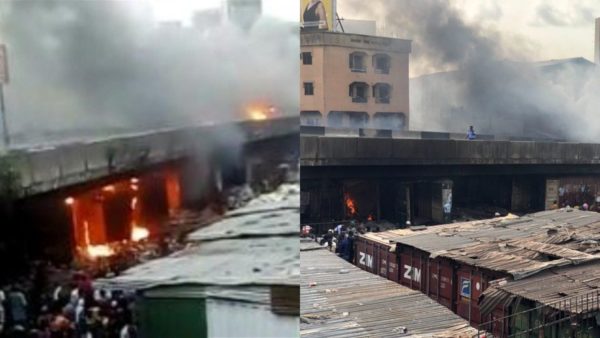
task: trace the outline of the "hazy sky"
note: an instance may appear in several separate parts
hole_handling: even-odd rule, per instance
[[[530,55],[533,60],[544,60],[582,56],[593,61],[594,30],[594,17],[600,17],[600,0],[535,0],[531,1],[515,0],[447,0],[462,11],[469,22],[476,23],[486,28],[490,28],[509,38],[515,38],[522,39],[531,46],[534,55]],[[349,8],[347,0],[338,0],[338,12],[340,16],[349,19],[359,15]],[[391,5],[395,0],[388,0]],[[376,20],[379,18],[370,18]]]
[[[225,0],[149,0],[153,3],[155,15],[158,20],[179,20],[184,21],[189,19],[189,14],[196,10],[214,8],[220,7]],[[263,14],[288,21],[297,21],[299,12],[298,7],[298,0],[263,0]]]

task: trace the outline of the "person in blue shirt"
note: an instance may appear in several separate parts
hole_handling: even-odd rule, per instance
[[[342,242],[340,249],[340,254],[342,258],[349,262],[352,262],[354,255],[354,235],[353,231],[349,231],[349,233],[347,234]]]
[[[467,139],[469,140],[473,140],[477,137],[475,132],[473,126],[470,126],[468,131],[467,134]]]

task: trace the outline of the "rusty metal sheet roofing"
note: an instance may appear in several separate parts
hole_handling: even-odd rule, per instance
[[[164,257],[130,268],[117,277],[97,280],[95,284],[99,287],[134,290],[143,289],[164,285],[181,285],[186,284],[224,286],[255,285],[299,285],[300,264],[299,255],[299,204],[298,199],[299,191],[298,184],[284,187],[271,194],[263,195],[255,199],[247,206],[230,213],[225,219],[193,233],[187,248]],[[296,208],[289,208],[290,203],[294,204]]]
[[[161,285],[181,285],[185,284],[230,286],[243,285],[299,285],[299,242],[297,236],[270,236],[265,238],[237,239],[229,239],[205,242],[190,247],[163,258],[150,261],[127,270],[115,278],[99,280],[94,283],[98,286],[114,289],[125,289],[132,290],[145,289]]]
[[[424,233],[411,236],[407,236],[402,238],[398,238],[396,242],[408,245],[429,252],[433,252],[458,248],[471,244],[478,243],[474,240],[459,236],[442,236],[436,233]]]
[[[421,293],[360,269],[338,257],[325,249],[301,251],[301,319],[300,336],[305,337],[475,337],[478,331],[469,326],[467,322],[446,308]],[[303,247],[309,248],[311,244],[303,244]]]
[[[561,309],[579,313],[584,312],[598,310],[600,306],[600,262],[592,262],[584,265],[554,268],[534,276],[524,279],[516,281],[508,281],[504,280],[495,282],[484,294],[482,306],[494,300],[486,299],[488,295],[492,295],[491,299],[498,294],[503,294],[513,296],[517,296]]]
[[[299,232],[298,224],[300,216],[299,212],[300,198],[299,184],[284,184],[274,192],[262,195],[250,201],[248,205],[233,211],[227,213],[224,219],[204,228],[202,228],[188,235],[188,240],[193,241],[202,241],[257,236],[277,235],[281,236],[290,235],[298,236]]]
[[[519,279],[534,275],[549,268],[579,264],[600,259],[600,247],[597,243],[600,239],[600,213],[562,209],[560,210],[546,211],[518,217],[513,215],[493,219],[433,226],[418,232],[407,230],[395,230],[382,233],[361,235],[365,238],[397,243],[414,247],[430,253],[432,257],[442,256],[474,266],[509,274],[515,279]]]

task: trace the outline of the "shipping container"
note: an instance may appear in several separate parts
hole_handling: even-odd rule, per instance
[[[428,255],[420,250],[398,243],[396,251],[398,256],[400,269],[400,283],[413,289],[418,290],[426,294],[427,294],[428,264],[429,260]]]
[[[436,300],[441,304],[454,311],[456,311],[454,293],[453,293],[455,281],[453,264],[449,259],[439,258],[430,259],[429,268],[429,280],[428,293],[431,298]]]
[[[574,231],[584,237],[597,235],[596,228],[600,222],[600,214],[569,209],[562,209],[518,217],[511,215],[501,218],[428,227],[424,229],[393,230],[375,234],[360,235],[357,244],[357,265],[366,271],[386,277],[412,289],[420,291],[456,313],[475,327],[485,323],[494,322],[485,328],[500,337],[535,325],[536,318],[529,318],[529,322],[523,325],[504,320],[505,317],[515,313],[514,298],[499,299],[499,303],[488,303],[484,309],[480,303],[482,294],[494,280],[527,280],[553,267],[565,269],[564,265],[573,262],[594,262],[597,257],[582,250],[586,248],[564,240],[559,231],[565,224],[569,224],[569,231]],[[526,298],[528,293],[525,289],[521,297]],[[389,252],[395,248],[395,259]]]
[[[381,276],[398,283],[399,279],[399,267],[397,257],[395,250],[395,244],[389,240],[378,236],[385,235],[393,232],[382,232],[380,233],[370,233],[366,236],[359,235],[355,240],[355,264],[362,269]]]

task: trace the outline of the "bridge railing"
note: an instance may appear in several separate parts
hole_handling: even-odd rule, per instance
[[[302,135],[325,136],[367,137],[388,138],[421,139],[452,140],[466,140],[466,133],[437,132],[435,131],[420,131],[398,130],[387,129],[365,128],[340,128],[320,126],[302,125],[300,131]],[[488,141],[492,140],[501,141],[527,141],[566,142],[566,140],[557,138],[525,137],[519,137],[503,135],[482,134],[478,134],[476,140],[484,140]]]

